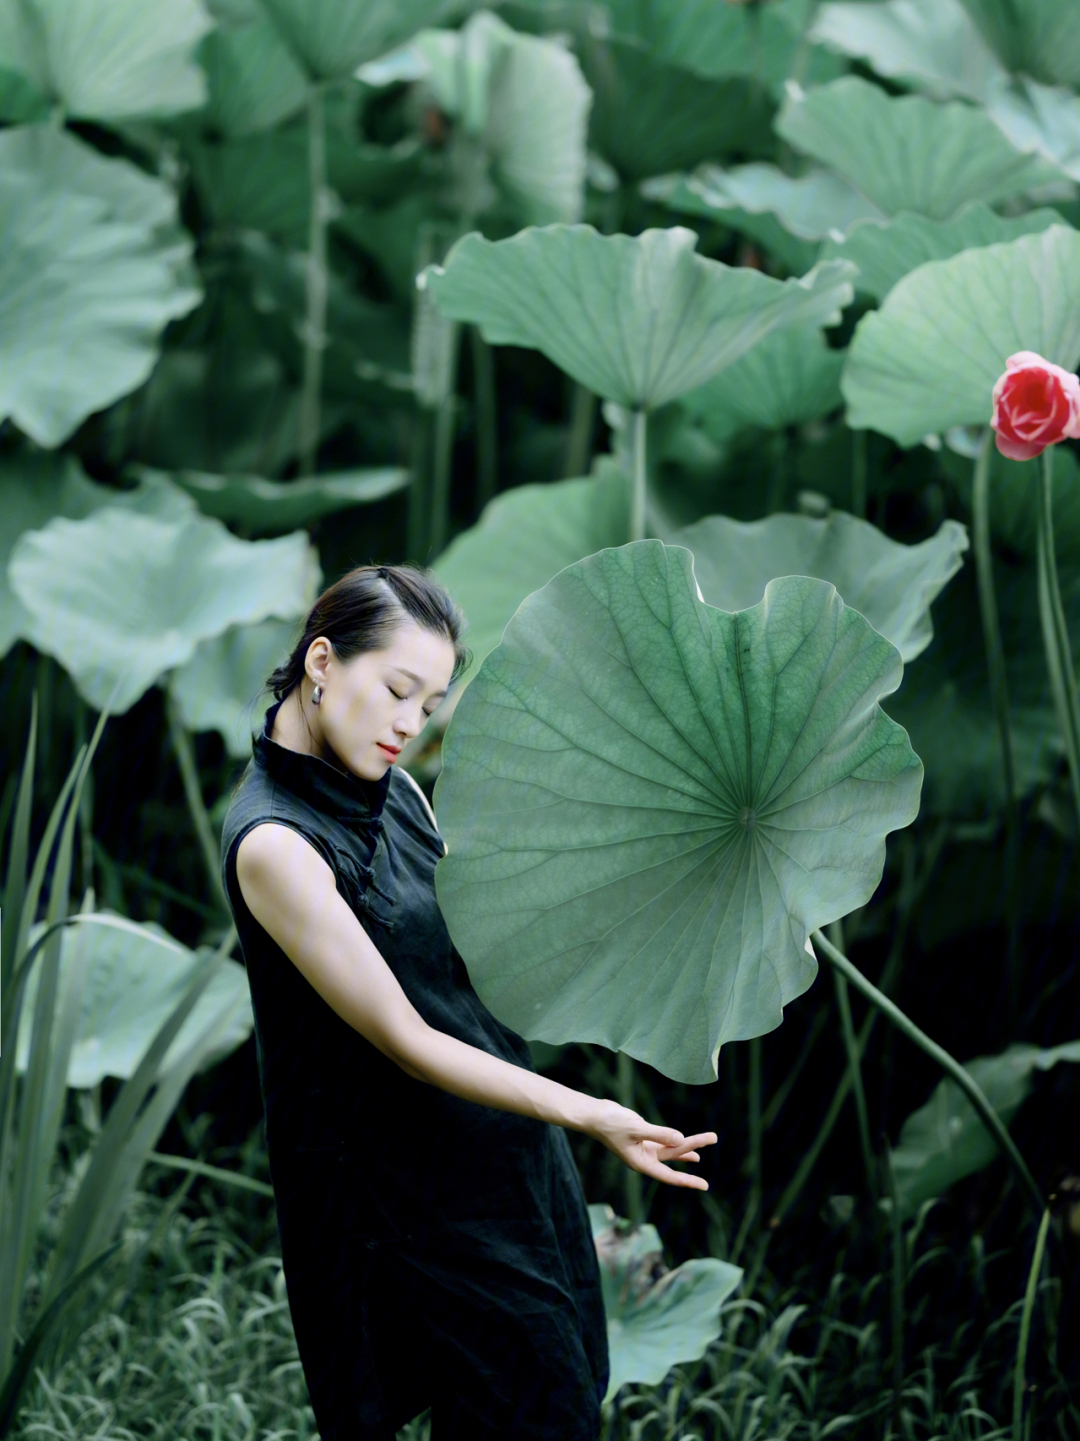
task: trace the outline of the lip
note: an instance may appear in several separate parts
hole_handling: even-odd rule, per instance
[[[377,743],[380,749],[394,761],[400,753],[400,748],[392,748],[381,743]]]

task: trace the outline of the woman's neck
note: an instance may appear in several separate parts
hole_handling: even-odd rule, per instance
[[[298,685],[289,693],[280,706],[274,719],[270,737],[273,742],[287,749],[315,756],[337,765],[336,759],[316,732],[318,728],[313,729],[302,707],[302,687]]]

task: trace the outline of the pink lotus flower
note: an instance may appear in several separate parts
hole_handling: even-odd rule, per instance
[[[996,446],[1001,453],[1011,459],[1026,460],[1036,457],[1048,446],[1068,438],[1080,438],[1080,378],[1031,351],[1021,351],[1007,358],[1005,372],[994,386],[991,426],[996,432]]]

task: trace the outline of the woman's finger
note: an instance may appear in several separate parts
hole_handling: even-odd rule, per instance
[[[703,1178],[676,1171],[658,1160],[652,1155],[634,1167],[643,1173],[669,1184],[702,1190],[709,1190],[708,1184]]]
[[[697,1151],[699,1147],[715,1144],[718,1136],[713,1131],[684,1138],[678,1145],[665,1147],[664,1160],[684,1159],[688,1153]]]

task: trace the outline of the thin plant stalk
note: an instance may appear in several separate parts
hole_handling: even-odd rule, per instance
[[[493,353],[476,326],[470,328],[477,444],[477,512],[481,511],[495,495],[497,488],[497,402]]]
[[[859,429],[852,432],[852,512],[858,518],[865,519],[867,508],[867,482],[868,468],[867,445],[867,431]]]
[[[321,425],[321,400],[323,361],[326,344],[326,324],[328,289],[327,251],[327,228],[330,210],[326,179],[325,123],[322,85],[313,81],[309,86],[307,108],[308,169],[310,213],[305,285],[306,308],[303,335],[303,373],[299,412],[298,441],[300,475],[305,478],[314,475]]]
[[[634,409],[629,416],[629,447],[631,478],[630,541],[643,540],[646,534],[647,492],[647,413],[642,409]]]
[[[1048,1208],[1042,1215],[1026,1287],[1021,1319],[1014,1376],[1013,1399],[1012,1441],[1023,1441],[1023,1402],[1026,1385],[1025,1369],[1034,1305],[1044,1254],[1050,1219],[1050,1212]]]
[[[854,1028],[847,980],[834,969],[833,977],[850,1079],[850,1085],[854,1095],[860,1142],[869,1189],[872,1196],[876,1194],[874,1159],[871,1144],[868,1111],[861,1072],[861,1052]]]
[[[901,965],[907,930],[917,895],[932,873],[946,834],[946,827],[942,824],[929,846],[921,877],[917,881],[914,872],[914,850],[906,834],[901,840],[903,869],[898,903],[899,919],[890,953],[881,976],[880,988],[886,995],[893,985]],[[777,1221],[782,1220],[802,1190],[834,1128],[850,1089],[852,1075],[850,1066],[845,1068],[829,1108],[810,1147],[805,1154],[795,1174],[774,1210],[773,1215]],[[860,1064],[880,1013],[872,1009],[864,1020],[857,1037],[857,1048]]]
[[[225,902],[220,872],[220,851],[203,797],[191,735],[181,719],[175,701],[170,697],[168,703],[168,721],[170,738],[181,775],[186,800],[201,853],[210,883],[211,893],[218,901]]]
[[[580,383],[575,383],[572,391],[569,436],[564,467],[564,477],[573,478],[586,475],[591,457],[597,400],[595,394]]]
[[[1005,663],[994,581],[989,510],[989,478],[994,432],[987,426],[983,432],[974,470],[972,510],[973,514],[973,541],[980,612],[992,705],[999,734],[1004,802],[1005,841],[1003,906],[1009,939],[1009,969],[1011,998],[1014,1006],[1019,998],[1018,931],[1016,885],[1018,845],[1017,791]]]
[[[891,1434],[898,1436],[904,1369],[904,1329],[906,1270],[904,1241],[898,1191],[890,1148],[886,1142],[884,1147],[883,1172],[889,1199],[889,1213],[892,1248],[892,1277],[891,1300],[892,1349],[891,1354],[892,1388],[892,1409]]]
[[[955,1081],[967,1098],[1009,1163],[1029,1203],[1039,1215],[1044,1211],[1045,1205],[1037,1184],[1003,1122],[975,1080],[959,1062],[911,1021],[909,1017],[863,975],[828,939],[819,929],[812,933],[812,942],[823,951],[832,966],[836,969],[902,1033],[932,1059]]]
[[[1058,579],[1055,550],[1052,505],[1053,483],[1053,447],[1046,447],[1042,459],[1037,531],[1037,559],[1039,608],[1044,647],[1053,698],[1064,743],[1078,819],[1080,822],[1080,708],[1072,653]]]
[[[636,1111],[635,1096],[636,1091],[633,1058],[620,1051],[617,1056],[616,1075],[616,1091],[619,1104]],[[628,1218],[635,1225],[640,1224],[644,1217],[642,1174],[631,1168],[625,1168],[625,1200]]]
[[[750,1177],[750,1187],[746,1211],[732,1250],[731,1261],[736,1261],[760,1211],[763,1193],[762,1134],[762,1044],[760,1036],[749,1040],[748,1131],[748,1166]]]
[[[435,558],[445,549],[449,535],[450,511],[450,496],[457,404],[456,390],[457,364],[460,345],[460,324],[450,321],[446,342],[449,348],[447,385],[435,414],[432,473],[432,483],[429,549],[430,558]]]

